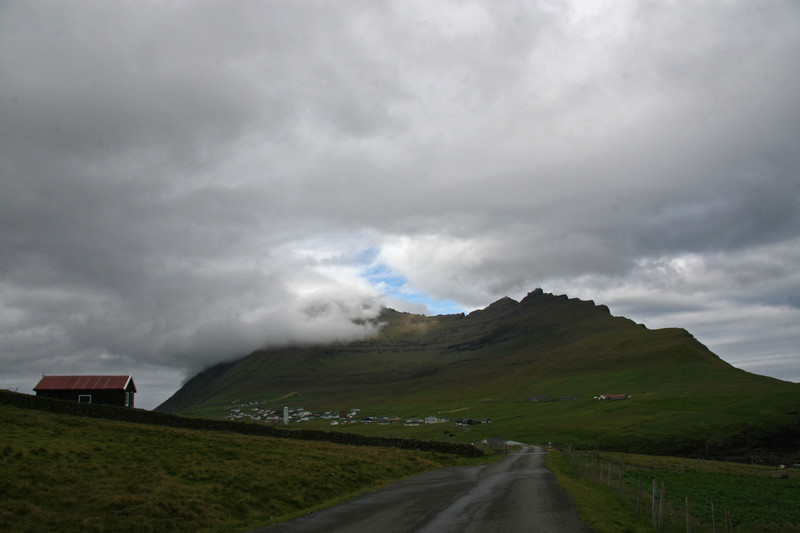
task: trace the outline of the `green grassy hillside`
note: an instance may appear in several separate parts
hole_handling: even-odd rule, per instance
[[[331,504],[399,478],[436,468],[470,463],[458,456],[414,451],[257,437],[225,432],[178,429],[66,415],[0,404],[0,532],[76,531],[246,531],[267,523]]]
[[[745,452],[762,449],[792,453],[798,452],[800,385],[748,373],[728,365],[682,329],[650,330],[625,318],[612,316],[606,306],[535,291],[519,302],[506,298],[470,315],[421,316],[387,310],[380,316],[381,331],[372,338],[347,344],[296,347],[258,351],[236,362],[222,364],[197,375],[158,410],[205,416],[224,416],[232,404],[246,400],[277,407],[287,405],[322,411],[362,408],[361,415],[397,416],[403,419],[432,415],[493,420],[488,424],[457,429],[453,438],[467,440],[494,437],[533,442],[557,441],[629,451],[703,454]],[[394,425],[348,425],[347,430],[438,439],[449,426],[436,425],[413,428]],[[625,401],[596,401],[593,396],[612,393],[631,395]]]

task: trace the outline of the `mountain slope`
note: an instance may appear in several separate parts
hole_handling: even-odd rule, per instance
[[[197,375],[157,409],[188,414],[219,415],[236,399],[256,400],[266,403],[301,405],[315,410],[339,410],[355,406],[405,417],[464,409],[468,416],[493,418],[492,431],[503,431],[506,439],[564,440],[636,448],[657,443],[673,447],[708,448],[711,441],[719,448],[732,447],[737,436],[768,420],[771,429],[760,432],[759,442],[776,427],[783,432],[797,426],[800,398],[798,385],[750,374],[726,364],[683,329],[650,330],[625,318],[612,316],[606,306],[546,293],[537,289],[518,302],[506,297],[470,315],[420,316],[385,309],[379,318],[382,328],[374,337],[351,343],[257,351],[238,361],[219,365]],[[604,393],[631,394],[630,402],[596,402],[592,397]],[[526,399],[551,399],[570,397],[578,400],[541,403]]]

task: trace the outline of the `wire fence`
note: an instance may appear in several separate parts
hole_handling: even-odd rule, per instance
[[[800,470],[743,463],[622,454],[605,454],[575,451],[568,449],[561,451],[575,475],[615,494],[632,508],[638,516],[647,517],[656,532],[695,532],[734,533],[777,531],[800,531]]]

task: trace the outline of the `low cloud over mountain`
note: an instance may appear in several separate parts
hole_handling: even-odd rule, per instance
[[[518,299],[534,286],[598,301],[650,327],[683,326],[725,359],[748,370],[795,380],[800,312],[800,157],[797,153],[800,11],[788,3],[655,6],[635,2],[507,4],[473,3],[357,3],[85,2],[11,2],[0,9],[0,239],[0,386],[25,389],[45,373],[133,372],[156,404],[177,388],[182,377],[213,361],[238,356],[262,345],[363,334],[351,319],[373,317],[381,305],[431,313],[481,308],[505,294]]]

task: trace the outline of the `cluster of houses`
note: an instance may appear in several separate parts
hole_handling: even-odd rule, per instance
[[[449,418],[442,418],[433,416],[429,416],[422,419],[407,419],[403,425],[410,426],[419,426],[429,424],[449,423],[450,422]]]
[[[466,427],[481,424],[487,424],[493,421],[490,419],[475,420],[470,418],[466,419],[459,418],[455,420],[457,426]]]
[[[275,423],[284,421],[299,422],[309,421],[313,418],[338,418],[339,415],[331,412],[321,413],[314,413],[301,407],[293,408],[287,408],[284,412],[259,406],[258,402],[246,402],[232,405],[224,418],[231,420],[247,420],[269,422]]]
[[[306,422],[313,419],[330,420],[331,426],[335,426],[351,424],[373,424],[384,425],[396,423],[402,423],[406,426],[420,426],[430,424],[450,423],[450,419],[433,416],[418,418],[403,419],[397,416],[360,416],[361,408],[354,408],[347,411],[334,412],[336,411],[313,412],[300,407],[284,408],[283,413],[277,410],[262,407],[256,402],[245,402],[233,404],[223,418],[231,420],[248,420],[272,423],[289,423]],[[456,419],[457,425],[470,425],[491,422],[487,419],[482,421]]]

